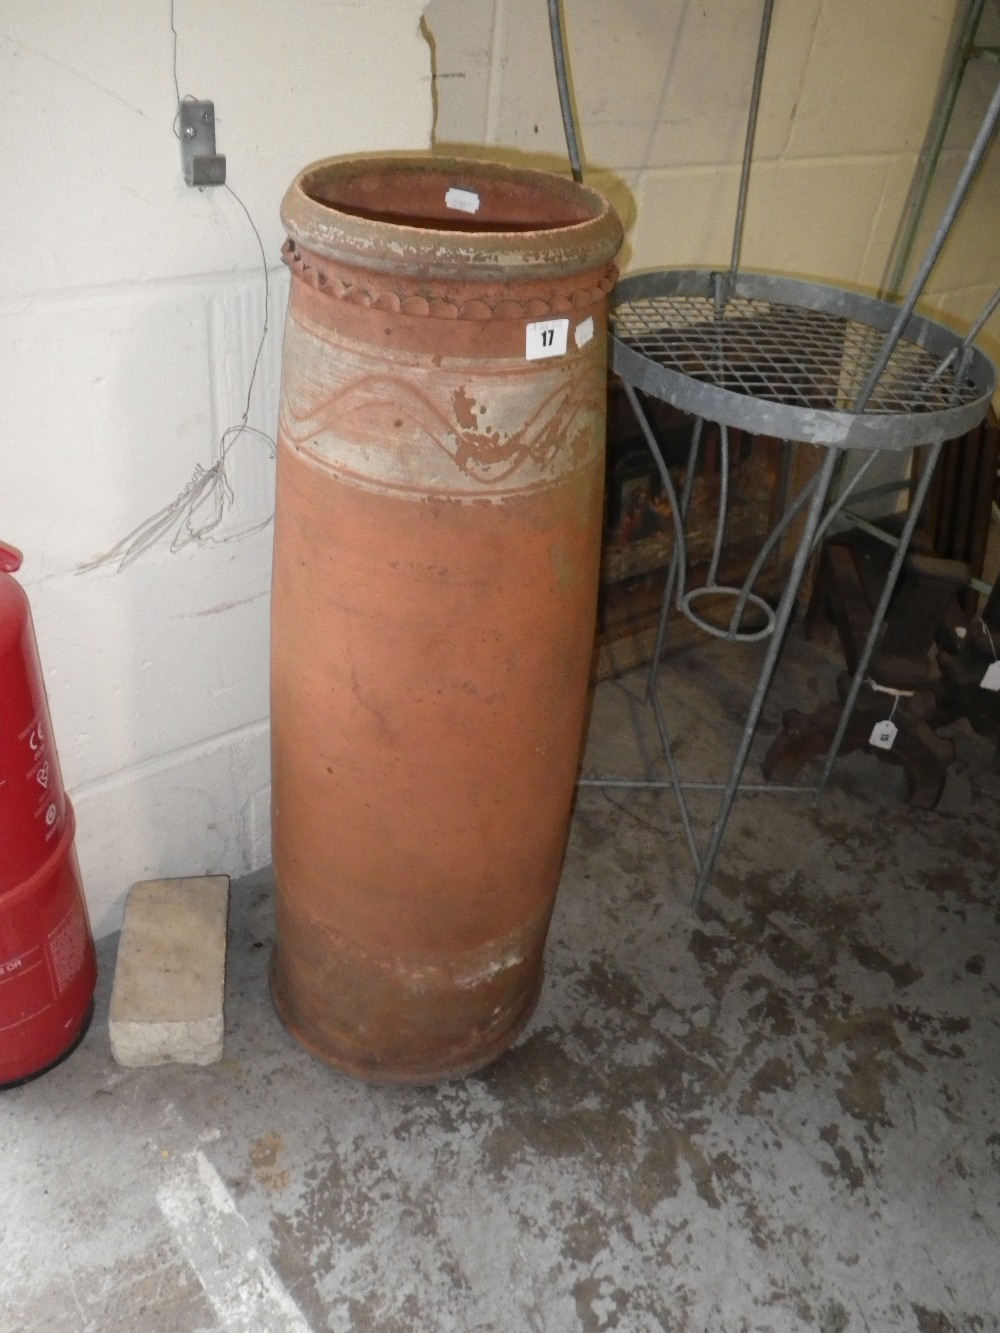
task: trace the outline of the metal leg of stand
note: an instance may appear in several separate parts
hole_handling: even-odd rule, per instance
[[[661,611],[656,647],[647,688],[647,696],[651,701],[670,778],[696,870],[700,868],[701,858],[682,784],[655,690],[659,659],[665,639],[671,599],[676,584],[683,593],[686,559],[686,543],[683,522],[690,499],[694,470],[704,422],[699,418],[695,427],[689,452],[688,471],[679,501],[657,439],[633,387],[625,380],[625,390],[658,470],[671,507],[674,529],[674,544]]]
[[[719,437],[720,487],[716,529],[711,559],[705,583],[706,588],[717,586],[719,568],[725,537],[726,522],[728,516],[729,500],[730,447],[728,426],[723,422],[719,422]]]
[[[833,475],[841,451],[832,447],[825,458],[809,509],[804,530],[775,617],[775,623],[755,692],[748,710],[742,735],[698,875],[693,898],[694,907],[699,907],[708,884],[722,840],[781,649],[794,606],[796,597],[822,516]]]
[[[675,539],[665,583],[653,656],[647,681],[646,697],[648,701],[652,699],[657,685],[660,664],[665,643],[671,606],[680,571],[681,550]],[[688,454],[687,465],[680,503],[680,521],[683,528],[687,517],[704,423],[700,416],[695,422]]]
[[[819,479],[818,473],[805,484],[762,546],[741,589],[730,623],[730,637],[738,630],[751,591],[767,559],[785,532],[811,495]],[[818,545],[830,525],[842,511],[847,500],[880,455],[875,451],[864,462],[838,497],[828,508],[814,536],[814,547]]]
[[[784,513],[763,544],[745,579],[736,602],[731,618],[728,637],[733,639],[739,630],[750,594],[767,560],[800,510],[805,504],[818,482],[818,473],[800,491],[791,505],[787,506]]]
[[[669,565],[649,682],[647,686],[647,699],[655,683],[659,661],[666,635],[670,603],[675,587],[679,583],[681,596],[684,589],[686,558],[686,540],[684,532],[684,523],[690,499],[694,470],[701,438],[703,422],[701,418],[697,420],[689,450],[688,467],[682,492],[682,499],[678,500],[675,488],[657,439],[633,386],[627,381],[623,381],[626,394],[660,475],[661,481],[670,505],[674,529],[674,546]]]
[[[866,676],[871,657],[893,593],[895,585],[923,507],[943,444],[940,440],[931,446],[928,459],[911,502],[907,516],[865,644],[859,659],[852,683],[843,707],[837,729],[830,746],[816,791],[817,801],[822,797],[841,747],[860,690]]]
[[[684,788],[672,749],[658,696],[654,693],[651,698],[652,705],[664,754],[682,822],[688,842],[696,874],[700,872],[702,863],[701,855],[690,814]]]

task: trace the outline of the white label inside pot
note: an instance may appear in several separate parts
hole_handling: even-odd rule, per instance
[[[480,205],[480,199],[478,193],[457,187],[450,187],[447,191],[445,197],[445,203],[448,208],[472,214],[478,212]]]
[[[526,327],[526,342],[525,359],[531,360],[563,355],[567,350],[569,322],[567,318],[531,322]]]

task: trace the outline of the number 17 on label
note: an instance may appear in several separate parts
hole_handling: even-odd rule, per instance
[[[566,317],[547,320],[536,321],[526,324],[526,335],[525,359],[531,360],[563,355],[567,352],[569,321]]]

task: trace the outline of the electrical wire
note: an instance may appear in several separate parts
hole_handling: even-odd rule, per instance
[[[175,105],[178,109],[175,113],[173,124],[173,133],[176,138],[181,138],[178,127],[179,105],[182,99],[179,89],[178,70],[177,66],[178,54],[178,34],[175,23],[175,0],[170,0],[170,25],[173,37],[173,51],[172,68],[175,91]]]
[[[240,206],[254,234],[260,254],[264,284],[265,307],[263,328],[252,370],[247,393],[246,405],[241,424],[245,427],[249,413],[251,396],[269,326],[270,310],[270,301],[269,278],[265,252],[261,236],[245,203],[226,182],[224,187]]]
[[[267,527],[273,519],[273,511],[263,520],[220,537],[214,535],[228,511],[235,503],[235,495],[227,470],[231,452],[242,439],[265,444],[271,459],[276,455],[275,441],[268,433],[248,424],[253,392],[270,323],[270,283],[264,247],[260,234],[243,199],[227,183],[223,186],[242,210],[254,234],[260,255],[264,284],[264,323],[249,379],[244,407],[240,420],[223,431],[219,439],[216,460],[208,469],[197,463],[189,482],[175,499],[141,523],[105,553],[78,568],[79,573],[114,564],[120,572],[169,535],[169,550],[175,553],[189,544],[207,542],[220,545],[241,539]],[[177,32],[174,20],[174,0],[170,1],[170,21],[173,34],[173,73],[178,106],[181,100],[177,75]],[[176,116],[173,131],[177,134]]]

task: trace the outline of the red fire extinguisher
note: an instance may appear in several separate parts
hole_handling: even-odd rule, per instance
[[[27,596],[12,576],[23,560],[17,549],[0,543],[0,1088],[23,1081],[45,1071],[71,1051],[84,1034],[92,1014],[97,962],[74,847],[75,815],[63,789]]]

